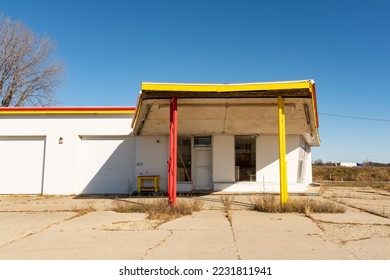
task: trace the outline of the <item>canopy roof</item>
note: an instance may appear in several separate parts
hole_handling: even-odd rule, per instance
[[[178,99],[178,133],[183,135],[209,135],[216,134],[239,135],[272,134],[278,134],[278,96],[284,97],[285,106],[286,134],[301,134],[309,144],[315,146],[321,144],[318,132],[319,127],[317,109],[315,87],[314,81],[310,80],[298,81],[263,83],[233,84],[176,84],[154,83],[142,83],[142,88],[137,102],[136,115],[132,124],[134,135],[169,135],[169,102],[175,95]]]

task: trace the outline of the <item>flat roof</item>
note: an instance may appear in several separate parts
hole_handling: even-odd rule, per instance
[[[86,114],[108,114],[106,115],[113,114],[135,114],[135,107],[115,106],[117,107],[97,107],[91,106],[93,107],[0,107],[0,115],[61,115],[65,114],[66,115],[73,114],[77,115],[81,114],[85,115]]]

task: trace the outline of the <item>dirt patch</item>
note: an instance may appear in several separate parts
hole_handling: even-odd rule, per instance
[[[352,221],[356,219],[350,217],[351,222],[344,222],[327,221],[315,216],[313,220],[323,232],[321,237],[325,240],[342,245],[352,241],[356,241],[374,238],[390,238],[390,220],[385,220],[390,218],[390,193],[386,190],[374,188],[370,186],[361,186],[358,184],[354,185],[351,181],[348,186],[327,186],[326,184],[321,187],[321,197],[343,204],[350,207],[349,213],[356,211],[360,211],[375,215],[379,219],[383,220],[379,222],[372,218],[372,221],[365,219],[361,221]]]
[[[376,189],[368,186],[366,187],[322,187],[322,192],[321,196],[328,199],[360,210],[386,218],[390,218],[390,199],[389,192]]]
[[[103,225],[100,229],[102,230],[109,231],[136,231],[151,230],[155,230],[158,226],[162,224],[163,222],[159,220],[155,220],[145,219],[146,220],[138,221],[123,221],[115,222],[111,224],[107,225]]]
[[[342,224],[317,221],[316,223],[323,232],[322,238],[325,240],[342,245],[348,242],[361,240],[373,238],[386,238],[390,237],[390,225],[354,224],[348,224],[344,223]]]

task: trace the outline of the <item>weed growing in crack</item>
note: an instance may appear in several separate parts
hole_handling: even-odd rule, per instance
[[[118,200],[114,201],[112,210],[116,212],[123,213],[147,213],[149,219],[161,220],[166,222],[186,215],[190,215],[194,212],[201,211],[203,206],[201,201],[194,199],[187,199],[183,198],[178,200],[175,206],[168,204],[166,199],[162,198],[154,198],[152,199],[148,199],[140,200],[136,202],[130,201],[120,201]]]
[[[228,220],[230,224],[231,226],[232,224],[232,216],[231,209],[232,201],[233,201],[235,197],[233,196],[225,195],[221,197],[221,200],[224,206],[225,215]]]
[[[304,212],[305,216],[312,219],[312,208],[311,210],[310,206],[306,206],[304,209]]]
[[[302,213],[308,216],[312,213],[345,213],[345,207],[329,201],[324,201],[305,198],[297,197],[299,198],[292,198],[287,202],[281,206],[279,198],[273,195],[267,195],[263,196],[259,196],[253,199],[252,198],[253,209],[260,212],[275,213],[283,213],[287,212]]]
[[[76,212],[76,215],[70,218],[71,219],[72,219],[85,215],[89,213],[97,211],[96,210],[95,206],[94,208],[94,203],[90,201],[88,201],[87,204],[87,206],[82,208],[77,208],[77,206],[72,206],[72,212]]]
[[[235,196],[227,195],[225,195],[221,197],[221,200],[225,208],[226,209],[231,210],[232,201],[234,200]]]

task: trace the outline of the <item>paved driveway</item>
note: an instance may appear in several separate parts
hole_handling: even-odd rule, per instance
[[[390,219],[383,215],[377,215],[352,207],[347,207],[347,212],[340,214],[313,214],[310,218],[300,214],[271,214],[252,211],[249,195],[234,195],[231,205],[231,221],[227,218],[225,208],[219,195],[208,195],[194,198],[202,201],[204,210],[161,224],[147,218],[146,214],[136,213],[118,213],[111,211],[115,199],[110,197],[86,197],[82,198],[65,196],[60,197],[30,196],[0,196],[0,259],[134,259],[196,259],[200,260],[215,259],[273,259],[277,260],[294,259],[390,259]],[[127,201],[135,201],[139,198],[122,198]]]

